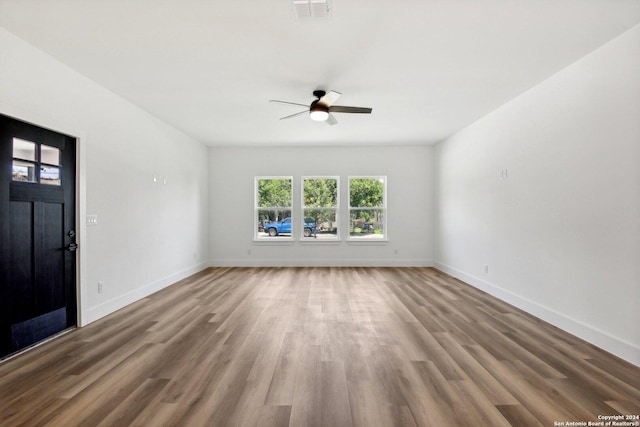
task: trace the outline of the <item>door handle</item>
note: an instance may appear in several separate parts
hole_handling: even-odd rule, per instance
[[[78,246],[76,243],[71,243],[66,247],[66,251],[67,250],[71,252],[75,252],[77,250]]]

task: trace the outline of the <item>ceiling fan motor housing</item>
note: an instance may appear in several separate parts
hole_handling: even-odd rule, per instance
[[[329,107],[323,104],[319,103],[319,99],[312,102],[309,110],[310,114],[310,118],[315,121],[326,121],[329,116]]]

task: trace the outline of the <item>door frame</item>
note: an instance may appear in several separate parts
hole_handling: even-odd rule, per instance
[[[86,281],[87,267],[87,256],[85,248],[87,247],[86,204],[86,147],[88,139],[86,132],[76,128],[69,124],[61,121],[52,115],[43,115],[39,112],[27,111],[16,106],[0,102],[0,114],[43,128],[71,136],[76,139],[76,158],[75,219],[76,241],[78,245],[76,264],[76,297],[77,327],[83,327],[89,323],[87,314],[88,302],[88,291],[83,290]]]

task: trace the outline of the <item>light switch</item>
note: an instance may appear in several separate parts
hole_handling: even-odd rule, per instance
[[[90,226],[94,226],[98,224],[98,215],[94,214],[90,215],[87,215],[87,225]]]

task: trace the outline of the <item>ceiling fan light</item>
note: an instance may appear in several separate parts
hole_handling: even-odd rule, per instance
[[[315,121],[325,121],[328,119],[329,115],[328,111],[326,111],[321,109],[317,109],[315,110],[311,110],[310,113],[310,118]]]

